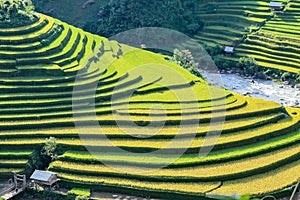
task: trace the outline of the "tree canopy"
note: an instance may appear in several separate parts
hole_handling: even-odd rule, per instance
[[[31,1],[32,0],[0,0],[0,24],[7,23],[11,25],[9,26],[25,24],[29,22],[30,21],[34,20],[35,16],[34,15],[34,7]]]
[[[111,0],[109,4],[101,8],[98,14],[99,18],[97,23],[88,23],[85,28],[86,30],[105,36],[111,36],[117,33],[140,27],[161,27],[173,29],[186,33],[194,34],[202,28],[203,22],[193,14],[195,6],[192,1],[168,0],[158,0],[154,1],[142,0],[137,1],[133,0]]]

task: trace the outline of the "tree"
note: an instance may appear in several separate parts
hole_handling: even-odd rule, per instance
[[[45,155],[52,159],[50,160],[55,160],[57,157],[57,139],[53,137],[49,137],[51,138],[46,139],[46,141],[43,148],[42,149],[41,154],[44,155]]]
[[[257,74],[258,71],[259,73],[259,68],[257,64],[255,59],[250,57],[241,57],[239,60],[238,64],[237,65],[238,68],[244,71],[244,73],[249,75],[253,76]]]
[[[181,51],[177,49],[175,49],[173,55],[173,56],[170,60],[180,66],[186,69],[191,73],[201,78],[203,78],[199,71],[197,67],[197,62],[196,64],[193,56],[190,50],[183,50]]]
[[[0,23],[10,23],[10,26],[14,25],[23,24],[27,21],[32,21],[34,18],[34,7],[31,1],[32,0],[0,0]]]
[[[43,169],[48,167],[50,163],[56,159],[57,159],[59,153],[61,153],[61,149],[59,148],[58,147],[57,140],[55,137],[51,137],[46,139],[45,143],[40,152],[40,160],[42,164],[41,166],[40,164],[40,168]]]

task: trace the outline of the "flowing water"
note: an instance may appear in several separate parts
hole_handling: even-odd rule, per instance
[[[0,178],[0,193],[7,185],[7,180],[1,180]]]
[[[244,78],[239,75],[235,74],[220,74],[221,79],[223,83],[222,85],[227,89],[244,95],[249,95],[253,97],[260,98],[280,103],[285,106],[295,107],[299,107],[300,99],[300,88],[292,88],[291,86],[279,84],[269,80],[256,79]],[[216,84],[214,80],[217,80],[213,77],[217,75],[208,74],[204,74],[204,76],[209,83]]]

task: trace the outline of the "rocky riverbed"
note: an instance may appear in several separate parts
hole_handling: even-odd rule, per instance
[[[280,103],[285,106],[294,107],[300,107],[300,89],[287,85],[275,83],[271,80],[267,80],[248,78],[243,77],[237,74],[229,74],[220,74],[219,75],[213,74],[204,74],[205,79],[209,82],[213,84],[222,85],[227,89],[244,95],[249,95],[253,97],[260,98]],[[220,76],[222,83],[218,83],[214,82],[219,79],[215,76]]]

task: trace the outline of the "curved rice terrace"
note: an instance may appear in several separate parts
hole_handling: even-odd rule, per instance
[[[241,57],[254,57],[260,67],[277,69],[297,74],[299,71],[299,38],[300,38],[298,25],[299,17],[299,12],[300,1],[295,1],[275,1],[284,3],[285,7],[283,12],[275,12],[270,9],[270,1],[198,1],[198,6],[197,13],[205,22],[205,28],[195,36],[195,39],[202,44],[210,46],[220,45],[223,46],[235,46],[235,54],[226,58],[230,60],[237,60]]]
[[[291,1],[288,5],[284,13],[278,13],[276,17],[272,19],[257,32],[249,35],[245,42],[237,47],[237,55],[240,56],[247,55],[255,58],[260,66],[273,68],[294,73],[299,73],[300,70],[299,65],[299,44],[300,38],[299,25],[298,27],[300,16],[299,11],[300,5],[300,1]]]
[[[207,195],[227,195],[232,193],[262,195],[273,192],[277,193],[296,183],[300,165],[299,161],[300,137],[300,110],[295,108],[284,108],[279,104],[244,96],[214,87],[180,67],[165,60],[163,56],[129,47],[83,31],[58,20],[39,14],[40,19],[28,26],[0,30],[0,88],[0,171],[1,177],[7,177],[16,172],[23,173],[29,170],[31,160],[37,150],[45,142],[45,138],[52,136],[58,138],[58,144],[66,151],[55,161],[50,164],[48,170],[57,173],[64,185],[90,187],[115,192],[138,193],[172,199],[176,198],[187,199],[203,198]],[[86,106],[83,100],[89,100],[95,97],[96,119],[87,116],[79,119],[81,122],[98,121],[105,135],[110,139],[111,144],[97,138],[97,133],[93,131],[95,127],[87,126],[89,140],[83,143],[74,124],[72,105],[76,107],[76,112],[84,115],[95,111]],[[85,62],[100,45],[100,60],[112,56],[118,58],[105,68],[101,68],[96,64],[86,67]],[[134,67],[151,63],[166,66],[184,77],[182,81],[168,75],[168,71],[158,71],[144,67],[143,73],[134,73]],[[129,109],[130,119],[139,127],[128,124],[125,131],[116,125],[116,118],[126,124],[129,120],[126,116],[128,103],[122,94],[136,89],[130,100]],[[165,125],[152,137],[148,137],[149,128],[145,125],[151,123],[158,124],[165,119]],[[207,139],[216,140],[216,144],[206,157],[198,157],[201,147],[211,147]],[[163,154],[157,154],[145,157],[142,153],[154,151],[167,146],[171,140],[174,144]],[[106,154],[92,155],[86,150],[87,146],[91,148],[108,148]],[[220,119],[225,118],[224,127],[209,127],[212,118]],[[119,154],[109,149],[111,145],[140,154]],[[141,174],[137,173],[138,169],[149,169],[172,163],[161,169]],[[182,157],[176,159],[176,152],[184,150],[191,137],[195,137]],[[87,89],[96,82],[98,88],[92,97]],[[104,162],[123,168],[126,172],[107,167]],[[73,86],[78,86],[79,99],[73,98]],[[174,93],[181,93],[186,98],[180,102]],[[219,139],[214,133],[205,138],[208,133],[212,133],[222,131]],[[194,91],[196,100],[188,95],[188,91]],[[187,123],[185,127],[179,127],[182,122]],[[153,108],[154,103],[161,106]],[[74,81],[79,76],[79,83]],[[215,92],[212,98],[210,91]]]
[[[205,26],[203,30],[199,34],[195,36],[195,39],[201,43],[211,46],[218,44],[221,45],[234,45],[240,42],[244,35],[246,35],[251,31],[257,29],[266,22],[266,20],[272,17],[272,13],[269,7],[269,1],[256,1],[252,0],[248,1],[236,1],[238,0],[230,1],[202,1],[198,1],[198,8],[196,12],[205,22]]]

